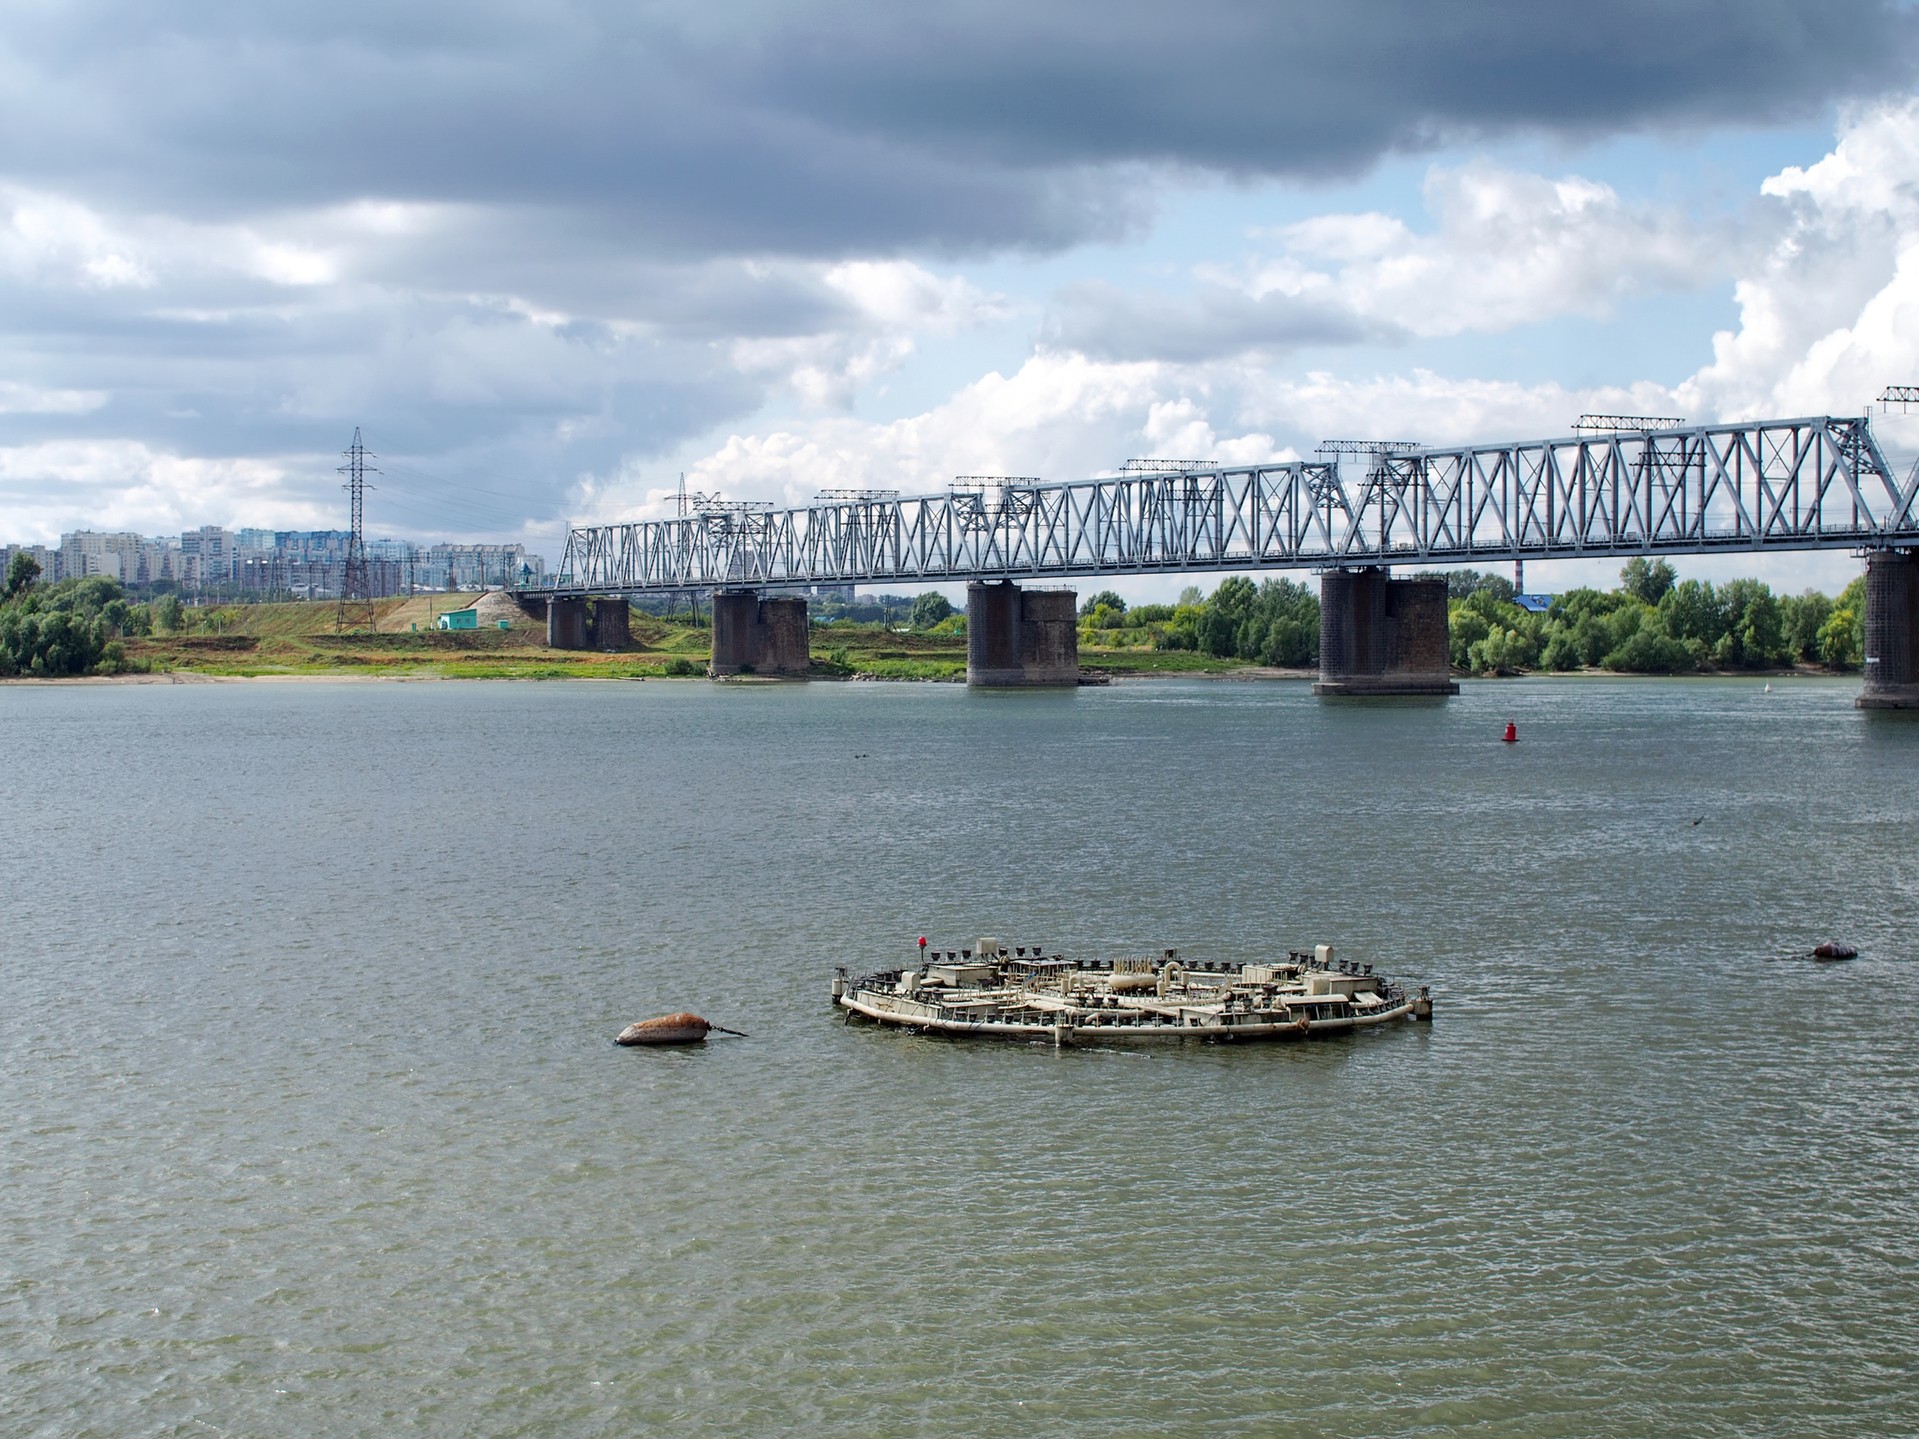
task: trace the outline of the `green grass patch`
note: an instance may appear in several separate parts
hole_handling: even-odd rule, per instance
[[[844,648],[854,652],[888,651],[915,654],[965,654],[966,637],[946,634],[895,631],[882,626],[836,624],[813,627],[809,635],[814,650]]]
[[[1224,673],[1247,668],[1245,661],[1221,659],[1193,651],[1118,650],[1114,651],[1089,651],[1082,649],[1079,660],[1082,668],[1112,672],[1159,674],[1202,673]]]
[[[867,659],[855,657],[849,662],[853,673],[884,679],[940,680],[963,678],[966,668],[965,659]]]
[[[546,649],[543,628],[534,625],[507,630],[443,631],[428,629],[342,634],[332,632],[333,607],[317,604],[234,606],[249,623],[244,633],[222,616],[225,633],[160,636],[128,642],[128,663],[223,676],[282,674],[470,678],[661,678],[703,676],[711,649],[710,628],[667,622],[635,612],[632,648],[616,653]],[[822,677],[868,676],[890,680],[947,681],[964,678],[967,646],[963,636],[900,633],[881,626],[832,625],[812,630],[813,673]],[[1081,650],[1081,663],[1091,670],[1143,673],[1221,673],[1243,667],[1242,663],[1191,652],[1119,647]]]

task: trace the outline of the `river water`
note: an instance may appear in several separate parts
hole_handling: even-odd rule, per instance
[[[946,685],[487,682],[5,687],[0,1096],[0,1408],[7,1433],[53,1436],[574,1435],[1900,1435],[1919,1431],[1919,724],[1854,711],[1849,682],[1552,680],[1475,683],[1450,703],[1316,702],[1302,683],[1143,682],[1069,694],[974,694]],[[919,933],[956,948],[983,934],[1075,952],[1245,959],[1316,942],[1434,988],[1437,1022],[1304,1045],[1097,1052],[972,1045],[843,1026],[827,1002],[832,966],[898,963]],[[675,1053],[612,1048],[623,1023],[684,1006],[752,1035]],[[1847,966],[1794,958],[1830,934],[1862,949]]]

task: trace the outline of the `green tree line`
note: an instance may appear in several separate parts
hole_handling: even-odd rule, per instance
[[[0,677],[56,677],[120,671],[127,666],[123,637],[151,633],[157,622],[162,629],[178,629],[182,622],[182,607],[176,595],[166,595],[151,605],[130,603],[118,581],[103,577],[65,580],[51,585],[42,583],[40,568],[30,555],[15,555],[0,590]]]
[[[1678,673],[1779,668],[1802,663],[1842,670],[1857,669],[1863,650],[1863,576],[1834,599],[1810,589],[1799,595],[1776,595],[1758,580],[1680,581],[1668,561],[1636,558],[1624,566],[1616,590],[1576,589],[1555,597],[1543,614],[1519,606],[1507,578],[1471,570],[1447,572],[1451,662],[1462,671],[1489,675],[1593,667],[1633,673]],[[1285,579],[1254,580],[1237,576],[1223,579],[1210,596],[1191,586],[1173,604],[1129,605],[1110,589],[1087,596],[1078,608],[1083,643],[1094,646],[1178,649],[1275,666],[1312,667],[1319,659],[1319,602],[1315,587]]]
[[[1273,666],[1308,667],[1317,664],[1319,648],[1319,601],[1314,589],[1283,577],[1256,582],[1241,576],[1224,578],[1210,596],[1203,596],[1197,587],[1188,587],[1174,604],[1149,604],[1130,607],[1113,591],[1103,591],[1086,598],[1079,607],[1083,643],[1192,651]]]
[[[1582,587],[1556,596],[1544,614],[1531,612],[1514,603],[1509,582],[1465,570],[1449,576],[1450,655],[1455,668],[1478,674],[1506,674],[1534,670],[1565,671],[1591,666],[1623,672],[1664,674],[1780,668],[1801,663],[1822,665],[1836,671],[1857,668],[1863,649],[1864,579],[1857,579],[1835,599],[1810,589],[1798,595],[1776,595],[1760,580],[1736,579],[1719,586],[1696,580],[1679,581],[1670,563],[1639,558],[1622,568],[1620,587],[1609,592]]]

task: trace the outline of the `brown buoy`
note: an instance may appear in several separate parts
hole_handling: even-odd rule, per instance
[[[616,1036],[616,1043],[623,1046],[646,1045],[677,1045],[702,1043],[711,1030],[747,1038],[742,1032],[713,1024],[692,1012],[680,1012],[630,1024]]]

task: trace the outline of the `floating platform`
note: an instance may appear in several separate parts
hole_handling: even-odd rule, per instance
[[[1283,960],[1261,963],[1184,962],[1172,948],[1156,957],[1074,960],[1029,945],[1009,949],[988,937],[971,950],[929,951],[921,964],[851,978],[841,968],[833,981],[833,1001],[854,1017],[915,1031],[973,1037],[1049,1041],[1059,1046],[1196,1040],[1283,1041],[1339,1033],[1395,1022],[1431,1020],[1433,1003],[1426,985],[1412,990],[1373,973],[1372,966],[1341,962],[1325,944],[1310,952],[1289,950]]]

